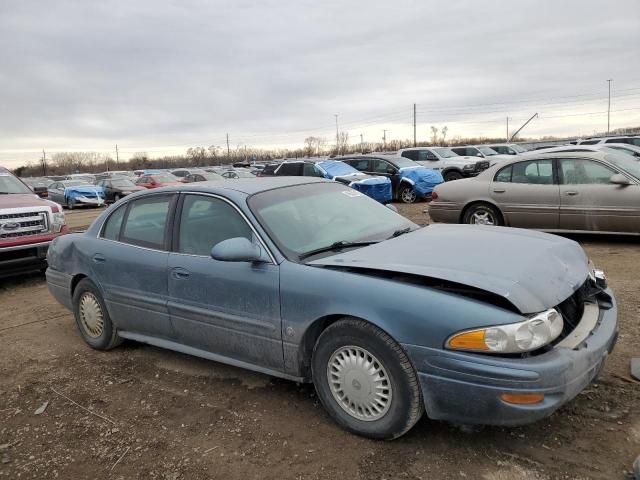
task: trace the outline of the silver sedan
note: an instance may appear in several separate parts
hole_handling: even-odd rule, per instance
[[[611,152],[564,151],[566,152],[527,154],[493,166],[474,178],[441,184],[435,189],[429,209],[430,216],[435,222],[481,224],[539,229],[549,231],[593,231],[615,233],[640,234],[640,163],[631,156]]]

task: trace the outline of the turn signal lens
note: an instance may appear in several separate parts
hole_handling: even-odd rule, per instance
[[[449,339],[448,344],[449,348],[464,350],[475,350],[488,351],[489,348],[485,342],[485,330],[477,330],[462,333],[454,336]]]
[[[500,399],[507,403],[514,404],[528,405],[540,403],[544,400],[545,397],[543,393],[503,393],[500,395]]]

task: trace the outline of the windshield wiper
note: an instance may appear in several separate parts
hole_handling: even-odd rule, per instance
[[[368,241],[356,242],[342,241],[338,241],[328,246],[322,247],[303,253],[299,255],[299,259],[302,260],[309,257],[317,254],[345,248],[356,247],[361,247],[366,246],[380,242],[378,241]]]
[[[394,231],[392,235],[388,238],[394,238],[404,234],[408,233],[412,231],[412,227],[408,227]]]

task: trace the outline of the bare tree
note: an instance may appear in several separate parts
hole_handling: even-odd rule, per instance
[[[441,131],[442,135],[442,144],[445,145],[446,143],[446,138],[448,131],[448,127],[446,126],[444,126]]]
[[[346,153],[347,151],[348,146],[349,142],[349,133],[347,132],[340,132],[338,136],[337,154],[340,155],[342,151],[342,153]]]
[[[435,145],[437,144],[437,138],[438,128],[434,127],[436,126],[431,126],[430,129],[432,133],[432,144]]]

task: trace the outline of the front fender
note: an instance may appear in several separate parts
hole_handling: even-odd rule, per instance
[[[370,274],[364,274],[331,268],[316,267],[284,261],[281,265],[281,311],[286,373],[298,375],[301,369],[299,352],[307,331],[317,320],[328,317],[351,316],[366,320],[385,331],[399,343],[435,348],[442,348],[447,338],[454,333],[465,329],[521,321],[522,317],[518,314],[487,303],[436,289]]]

